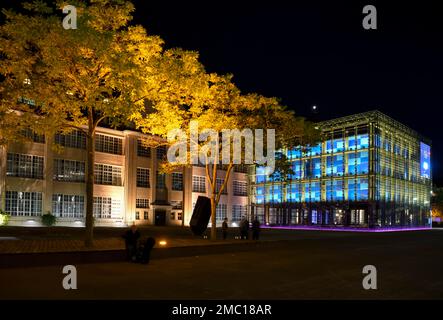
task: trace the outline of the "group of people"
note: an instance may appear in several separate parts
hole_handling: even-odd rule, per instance
[[[149,237],[143,241],[140,240],[141,236],[140,232],[138,231],[137,227],[134,223],[130,229],[123,236],[125,243],[127,259],[133,262],[138,262],[144,264],[148,264],[150,260],[150,255],[151,251],[155,244],[155,238]]]
[[[244,239],[245,240],[249,239],[250,222],[249,221],[246,217],[243,217],[241,221],[239,226],[240,232],[240,239]],[[251,225],[252,233],[252,239],[255,240],[259,240],[260,228],[260,223],[259,221],[256,217],[252,222],[252,227]],[[229,219],[225,218],[222,224],[222,231],[224,241],[227,237],[228,235],[228,220]]]
[[[151,251],[155,244],[155,238],[149,237],[143,241],[140,240],[141,236],[140,232],[138,231],[137,227],[134,223],[128,231],[123,235],[125,242],[127,259],[130,261],[145,264],[149,263],[150,259],[150,255]],[[243,217],[240,223],[240,238],[245,240],[249,239],[250,224],[249,220],[245,217]],[[252,240],[259,240],[260,228],[260,222],[256,217],[252,222],[251,226],[252,232]],[[229,219],[225,218],[222,224],[222,229],[223,239],[226,239],[228,235],[228,220]]]

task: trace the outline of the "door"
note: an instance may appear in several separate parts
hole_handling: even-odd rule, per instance
[[[166,211],[161,209],[156,209],[155,212],[155,225],[158,226],[165,226],[166,224]]]

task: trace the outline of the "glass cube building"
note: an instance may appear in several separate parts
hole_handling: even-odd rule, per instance
[[[318,123],[318,127],[321,132],[321,142],[316,146],[294,148],[290,150],[281,150],[287,157],[292,167],[293,174],[284,181],[271,176],[266,176],[263,168],[256,168],[251,178],[251,214],[257,216],[261,222],[266,224],[299,227],[349,228],[379,230],[397,228],[427,228],[431,226],[430,203],[432,180],[430,157],[431,142],[413,130],[378,111],[372,111]]]

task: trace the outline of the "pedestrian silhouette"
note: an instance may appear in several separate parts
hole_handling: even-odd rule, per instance
[[[228,221],[227,217],[225,217],[223,222],[222,225],[222,233],[223,239],[224,241],[227,237],[228,231],[228,225],[227,221]]]
[[[151,252],[156,242],[154,238],[152,237],[148,237],[140,246],[138,250],[137,258],[137,262],[139,262],[143,264],[147,264],[150,262],[150,258]]]
[[[140,237],[140,233],[137,228],[137,227],[134,223],[129,230],[127,230],[123,237],[125,239],[125,243],[126,253],[127,259],[135,262],[137,258],[138,241]]]
[[[252,223],[252,236],[253,240],[259,240],[260,228],[260,223],[258,219],[256,218],[255,218]]]
[[[248,239],[249,229],[249,222],[246,217],[243,217],[243,218],[240,223],[240,229],[241,239],[247,240]]]

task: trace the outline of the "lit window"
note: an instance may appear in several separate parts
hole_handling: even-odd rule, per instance
[[[192,188],[193,192],[205,193],[206,191],[206,186],[205,182],[206,182],[205,176],[194,176],[192,177],[193,181]]]
[[[98,153],[99,152],[114,154],[121,155],[122,153],[122,139],[105,135],[100,134],[96,134],[95,137],[95,149]]]
[[[136,199],[136,208],[149,208],[149,199]]]
[[[42,193],[36,192],[25,192],[9,191],[5,191],[5,211],[12,216],[40,216],[42,212]]]
[[[70,160],[58,159],[54,159],[53,179],[57,181],[72,182],[85,182],[85,162],[76,161]]]
[[[247,183],[243,181],[239,181],[235,180],[233,182],[233,191],[235,196],[247,196]]]
[[[76,195],[57,194],[53,194],[52,201],[52,212],[56,217],[65,218],[83,218],[85,205],[84,196]]]
[[[137,187],[146,188],[150,188],[150,170],[147,168],[137,168]]]
[[[173,173],[172,174],[172,190],[182,191],[183,189],[183,174],[181,173],[175,172]]]
[[[43,157],[26,154],[19,154],[7,153],[7,168],[6,175],[8,176],[26,178],[39,179],[43,179],[44,158]]]
[[[146,145],[145,144],[142,139],[138,139],[137,142],[137,155],[141,157],[145,157],[150,158],[151,156],[151,148]]]
[[[122,174],[121,167],[114,166],[102,164],[95,164],[94,181],[95,184],[108,185],[118,186],[122,186]]]

